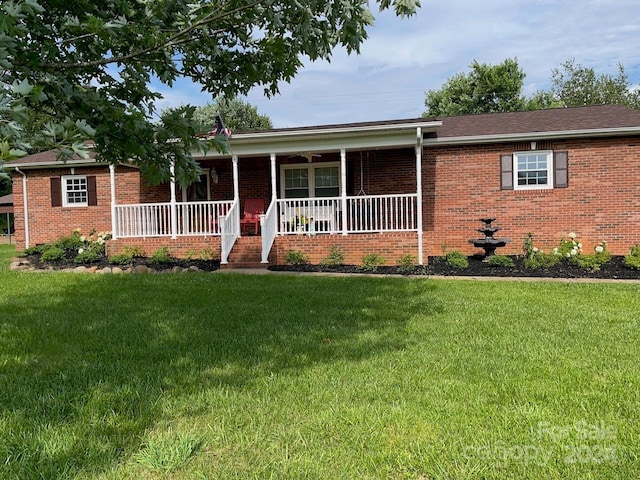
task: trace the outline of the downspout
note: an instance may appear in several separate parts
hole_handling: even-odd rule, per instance
[[[109,164],[110,180],[110,192],[111,200],[110,204],[111,212],[112,239],[118,239],[119,233],[117,229],[118,223],[116,216],[117,215],[116,206],[115,176],[115,168],[113,164]]]
[[[14,168],[16,172],[22,175],[23,202],[24,208],[24,221],[25,243],[25,249],[30,247],[30,239],[29,230],[28,213],[27,190],[27,181],[26,174],[17,167]]]
[[[416,157],[416,172],[417,216],[418,251],[418,265],[424,265],[423,246],[423,219],[422,215],[423,209],[422,200],[423,202],[422,189],[422,163],[423,141],[422,129],[419,126],[416,131],[417,141],[415,149]]]

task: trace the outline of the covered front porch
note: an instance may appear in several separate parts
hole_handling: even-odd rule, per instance
[[[414,251],[406,252],[415,255],[419,263],[423,263],[422,240],[422,141],[424,128],[438,122],[422,122],[417,125],[393,125],[373,136],[369,130],[329,132],[323,127],[314,132],[306,131],[303,139],[290,132],[237,134],[231,141],[233,153],[230,157],[213,152],[198,159],[204,173],[193,191],[200,194],[192,195],[178,187],[173,181],[169,183],[170,197],[168,201],[151,203],[117,204],[112,200],[112,231],[114,240],[163,238],[175,241],[181,239],[210,238],[213,245],[219,245],[221,263],[225,265],[240,236],[259,235],[261,240],[260,261],[266,264],[275,242],[278,237],[308,237],[306,243],[327,243],[322,237],[339,235],[344,239],[334,243],[349,242],[348,237],[376,234],[405,233],[416,239]],[[247,204],[256,204],[263,205],[255,221],[247,218],[257,213],[247,211]],[[111,168],[112,199],[116,198],[115,168]],[[232,196],[227,199],[215,199],[222,195]]]

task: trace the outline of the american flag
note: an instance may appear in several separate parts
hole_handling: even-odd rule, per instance
[[[231,130],[227,128],[225,128],[221,118],[220,115],[216,115],[215,120],[215,128],[214,132],[213,132],[215,136],[222,134],[227,137],[231,137]]]

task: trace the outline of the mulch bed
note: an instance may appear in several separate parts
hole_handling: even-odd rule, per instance
[[[510,256],[515,263],[515,267],[493,267],[483,262],[483,256],[470,256],[469,261],[469,267],[465,269],[459,269],[449,266],[442,257],[429,257],[427,266],[421,267],[416,267],[412,274],[421,275],[456,276],[503,277],[572,278],[621,279],[640,280],[640,271],[624,266],[624,256],[613,256],[610,262],[606,263],[597,271],[590,271],[568,262],[562,262],[550,268],[538,269],[529,269],[524,267],[524,258],[517,256]],[[407,274],[393,266],[378,267],[374,273],[359,266],[349,265],[326,267],[321,267],[317,265],[278,265],[269,267],[270,270],[279,271],[304,272],[368,273],[387,274]]]

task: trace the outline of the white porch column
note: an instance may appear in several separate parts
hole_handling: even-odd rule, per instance
[[[342,216],[342,235],[347,235],[347,201],[346,178],[347,180],[346,171],[346,149],[342,148],[340,151],[341,173],[341,194]]]
[[[417,139],[415,150],[416,156],[416,177],[417,211],[418,261],[419,265],[424,265],[423,250],[423,221],[422,214],[423,210],[422,205],[422,159],[423,141],[422,130],[419,126],[416,133]]]
[[[116,201],[115,178],[115,168],[113,164],[109,164],[110,180],[111,211],[111,225],[112,239],[117,239],[119,233],[117,230],[117,226],[118,224],[116,216]]]
[[[277,194],[276,171],[276,154],[271,152],[270,157],[270,174],[271,176],[272,202],[277,199]]]
[[[171,160],[170,167],[170,173],[171,177],[170,182],[170,189],[171,197],[170,201],[171,217],[171,238],[176,240],[178,228],[177,215],[176,189],[175,172],[175,164],[173,160]]]
[[[234,201],[239,201],[239,190],[238,161],[238,157],[235,155],[232,156],[233,179],[233,185]]]

